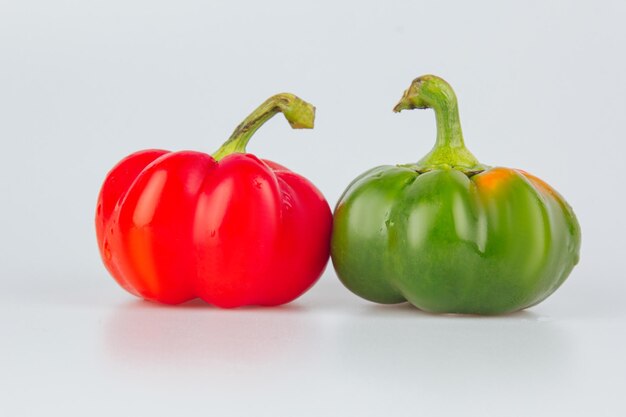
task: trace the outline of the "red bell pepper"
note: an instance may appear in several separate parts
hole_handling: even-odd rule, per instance
[[[282,112],[293,128],[313,128],[315,108],[292,94],[279,94],[268,99],[237,127],[228,141],[213,155],[192,151],[143,150],[126,157],[108,173],[99,195],[96,216],[97,239],[102,259],[109,272],[123,288],[144,299],[170,304],[177,304],[199,297],[211,304],[226,308],[247,305],[278,305],[292,301],[312,286],[322,273],[328,261],[332,216],[327,202],[315,186],[303,177],[274,162],[260,159],[245,151],[249,139],[258,128],[278,112]]]

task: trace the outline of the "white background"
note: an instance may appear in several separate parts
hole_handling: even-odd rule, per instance
[[[397,414],[428,416],[626,415],[625,384],[626,284],[624,280],[625,191],[624,157],[626,5],[623,1],[462,1],[256,2],[216,1],[0,1],[0,260],[0,415],[191,415],[379,416]],[[125,155],[141,148],[216,150],[240,121],[266,97],[283,90],[295,93],[318,106],[314,131],[292,131],[279,115],[253,137],[249,151],[281,163],[310,178],[334,205],[344,187],[358,174],[375,165],[414,162],[433,146],[435,131],[434,115],[426,110],[393,114],[390,110],[413,78],[425,73],[439,74],[456,87],[466,141],[482,163],[523,168],[551,183],[574,207],[584,232],[581,262],[561,289],[543,304],[521,313],[499,318],[430,316],[407,306],[381,307],[359,299],[340,285],[330,265],[318,285],[296,302],[282,308],[222,311],[198,302],[172,309],[140,301],[120,289],[104,270],[97,253],[93,224],[96,196],[106,172]]]

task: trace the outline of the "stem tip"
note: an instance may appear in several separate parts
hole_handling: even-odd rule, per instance
[[[230,137],[212,156],[219,161],[224,157],[233,153],[245,153],[247,145],[254,132],[277,113],[282,113],[293,129],[311,129],[314,127],[315,111],[315,107],[309,103],[290,93],[281,93],[271,97],[264,102],[247,117],[244,121],[239,124]]]

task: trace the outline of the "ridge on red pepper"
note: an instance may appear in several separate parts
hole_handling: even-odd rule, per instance
[[[249,305],[273,306],[290,302],[310,288],[321,275],[328,261],[332,217],[329,205],[319,190],[305,178],[276,163],[246,153],[246,145],[256,130],[278,112],[282,112],[293,128],[313,128],[315,107],[291,94],[283,93],[269,98],[243,121],[214,155],[193,151],[142,150],[127,156],[108,173],[99,194],[95,221],[98,245],[104,265],[116,281],[126,290],[147,300],[170,304],[182,303],[198,297],[213,305],[227,308]]]

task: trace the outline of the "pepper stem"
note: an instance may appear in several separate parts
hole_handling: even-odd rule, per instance
[[[310,129],[314,127],[315,107],[296,96],[289,93],[282,93],[273,96],[268,99],[250,114],[244,121],[239,124],[230,137],[213,155],[214,159],[219,160],[233,153],[245,153],[247,144],[252,136],[262,125],[276,114],[281,111],[293,129]]]
[[[431,108],[435,111],[437,126],[437,136],[434,148],[423,158],[417,162],[416,171],[425,172],[435,169],[450,168],[460,170],[468,174],[482,171],[486,168],[480,163],[465,146],[460,121],[456,96],[452,88],[445,80],[433,75],[424,75],[414,80],[393,110],[397,112],[408,109],[422,109]]]

